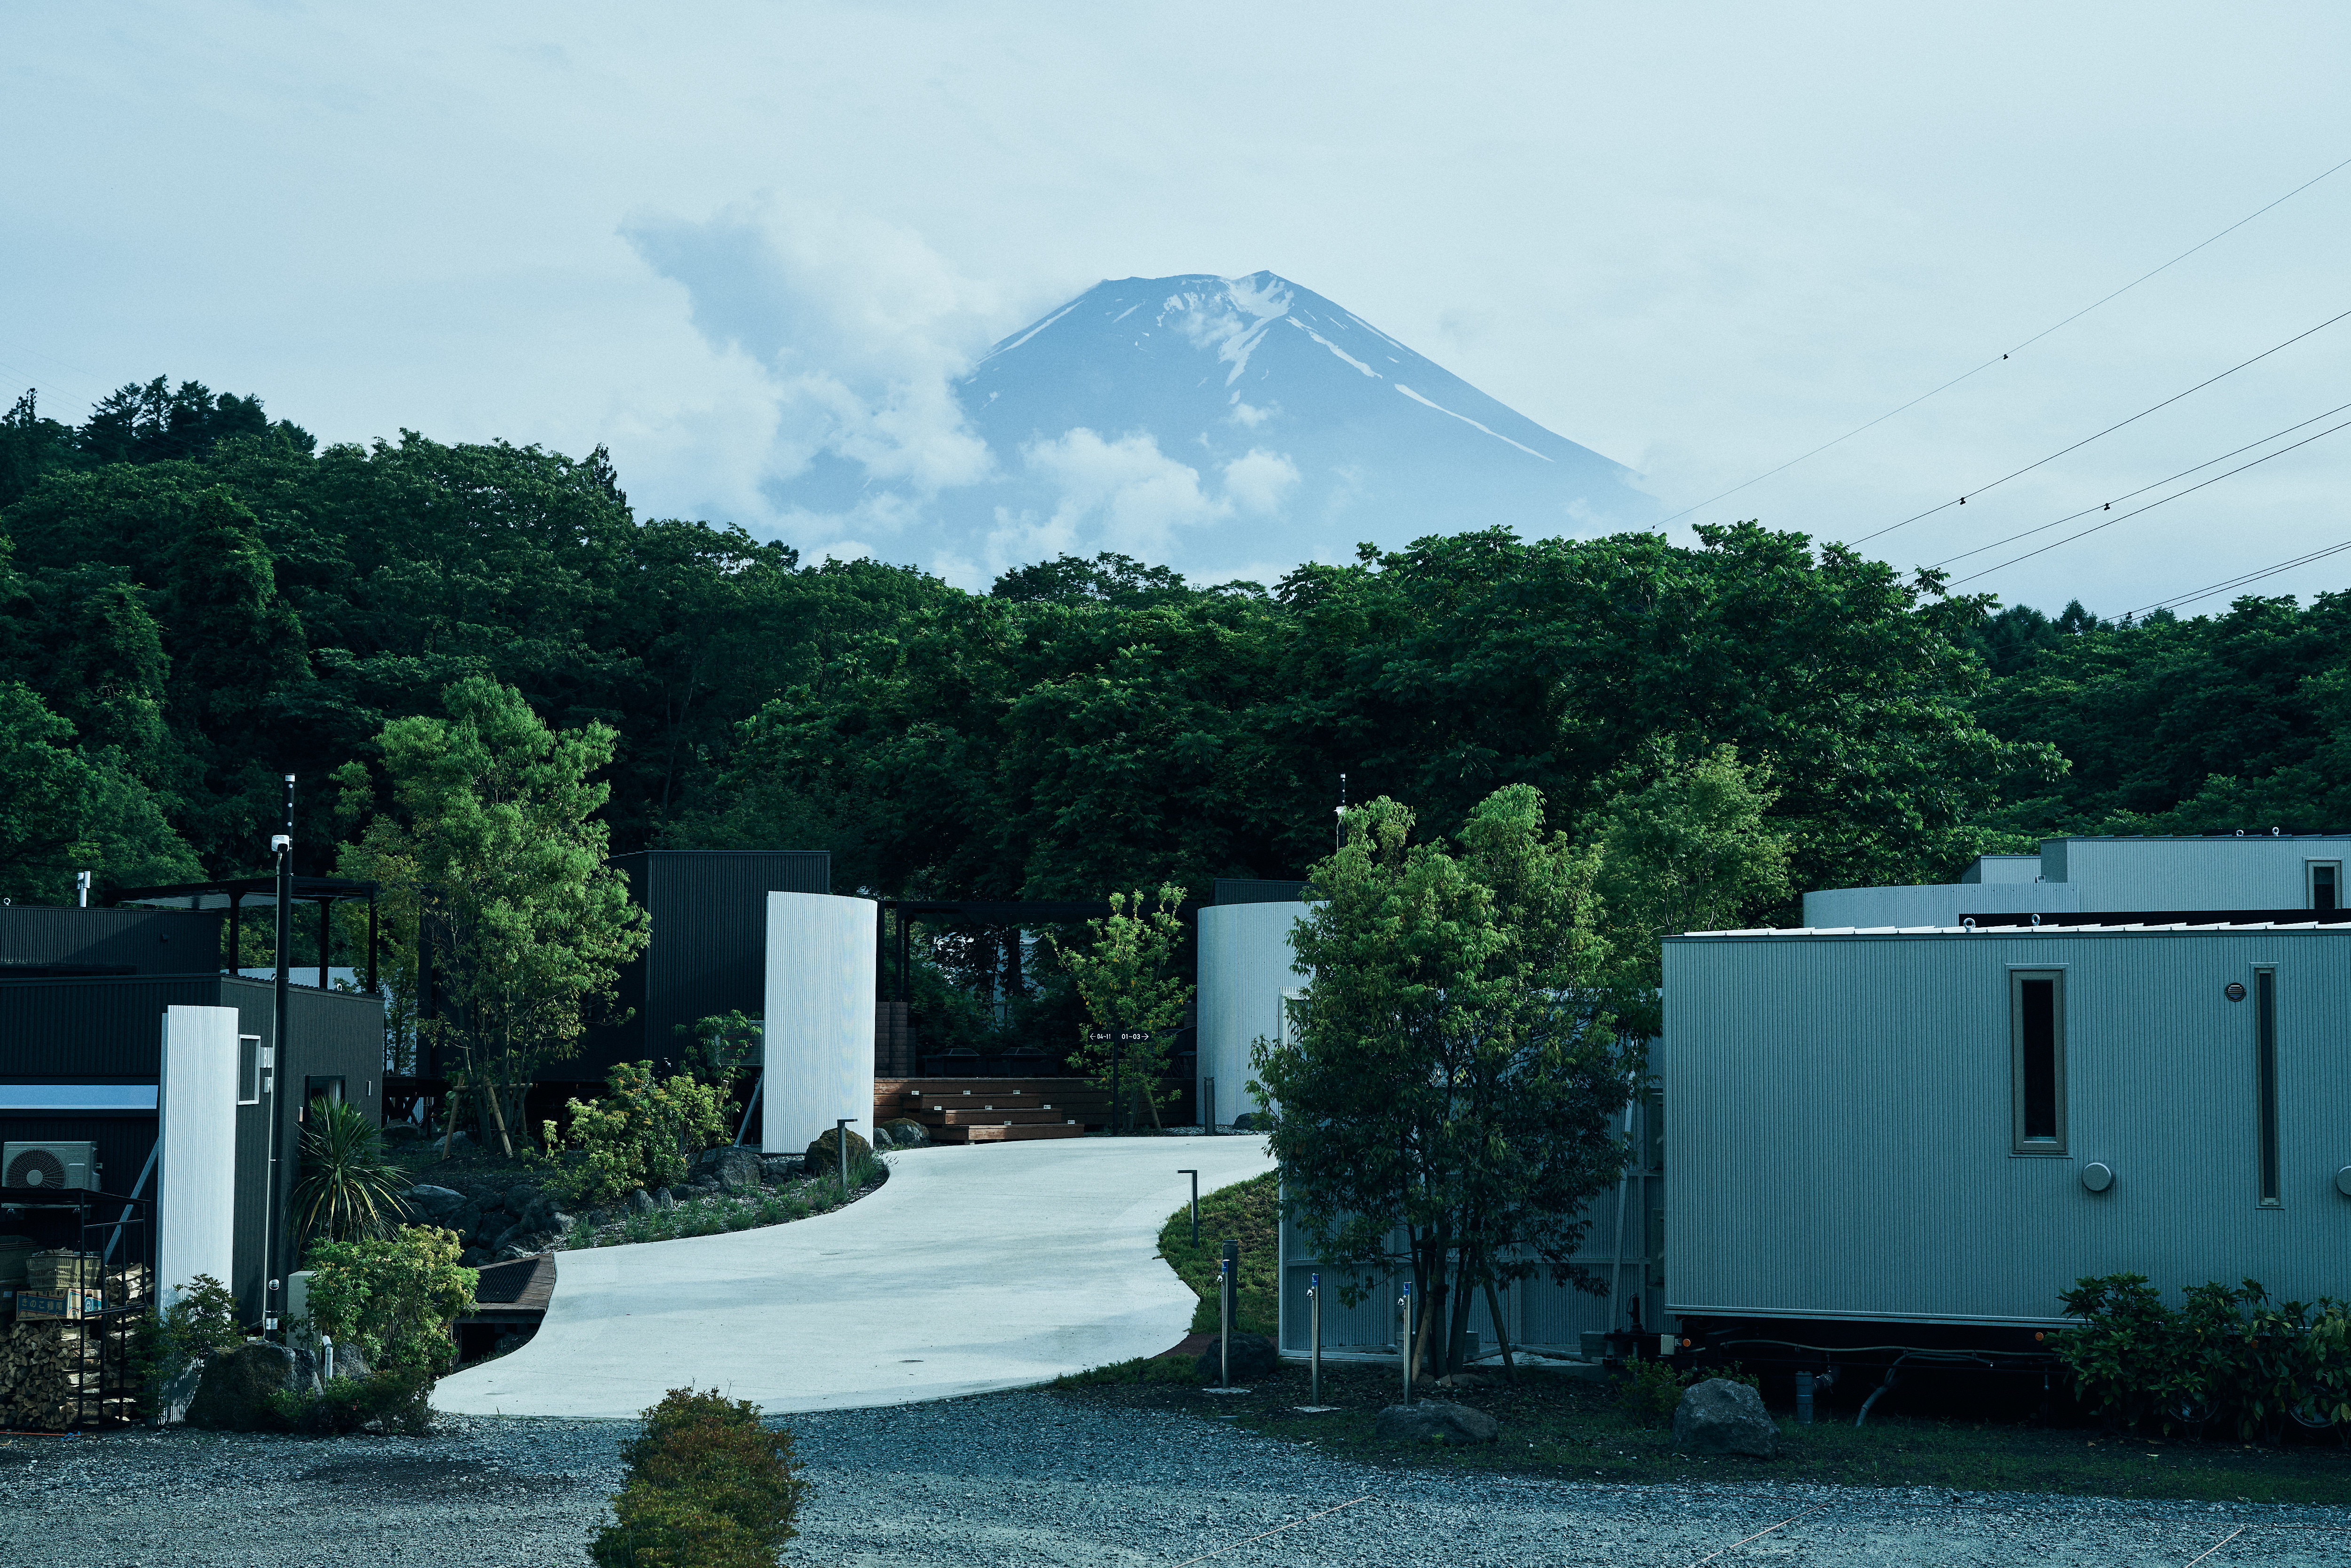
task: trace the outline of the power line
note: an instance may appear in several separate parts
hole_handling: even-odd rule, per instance
[[[2043,525],[2034,527],[1930,564],[1934,570],[1959,561],[2103,510],[2109,510],[2115,503],[2130,499],[2169,484],[2351,408],[2349,402],[2244,444],[2238,448],[2152,483]]]
[[[2347,158],[2125,285],[1991,359],[1874,419],[1753,477],[1668,517],[1659,526],[1671,523],[1776,475],[1850,439],[1968,380],[2125,294],[2351,164]]]
[[[1852,541],[1857,546],[1959,504],[1964,505],[1968,496],[1980,496],[2002,484],[2055,460],[2210,386],[2225,378],[2351,316],[2346,310],[2189,388],[2081,440],[1962,495],[1955,500],[1946,502]]]
[[[2307,554],[2127,612],[2127,618],[2135,619],[2158,611],[2169,609],[2241,586],[2351,549],[2351,539]]]
[[[2310,436],[2144,507],[2121,515],[1963,578],[1949,585],[1956,587],[2095,533],[2119,522],[2154,509],[2351,426],[2349,420]]]

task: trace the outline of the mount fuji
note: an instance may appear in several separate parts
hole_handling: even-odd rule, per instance
[[[965,429],[987,446],[984,476],[923,496],[901,496],[846,456],[822,458],[773,493],[789,510],[839,519],[872,551],[974,584],[1014,565],[1061,554],[1116,550],[1208,580],[1244,575],[1270,582],[1305,559],[1350,559],[1358,541],[1395,548],[1424,535],[1506,525],[1531,538],[1645,525],[1662,511],[1626,468],[1529,420],[1330,300],[1268,271],[1231,279],[1204,275],[1105,281],[998,343],[951,387]]]

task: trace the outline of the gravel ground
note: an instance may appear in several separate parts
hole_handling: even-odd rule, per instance
[[[799,1564],[1111,1564],[1170,1568],[1223,1546],[1222,1565],[1624,1564],[1682,1568],[1768,1530],[1715,1561],[1786,1560],[1807,1564],[2122,1568],[2351,1563],[2351,1511],[1783,1487],[1642,1489],[1367,1469],[1177,1415],[1097,1411],[1036,1392],[792,1418],[813,1489],[788,1562]],[[544,1565],[585,1563],[584,1545],[618,1477],[627,1423],[448,1417],[435,1437],[310,1439],[172,1432],[10,1443],[0,1455],[0,1563],[71,1562],[80,1568],[122,1565]],[[1339,1511],[1248,1544],[1232,1544],[1333,1507]]]

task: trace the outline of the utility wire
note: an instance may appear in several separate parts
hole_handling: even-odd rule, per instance
[[[1980,496],[1999,486],[2055,460],[2210,386],[2225,378],[2351,316],[2351,311],[2345,311],[2186,390],[2085,438],[1963,495],[1850,542],[1857,546],[1959,504],[1963,505],[1970,495]]]
[[[2351,403],[2346,403],[2176,474],[2043,525],[2030,528],[1930,564],[1930,570],[1936,570],[2103,510],[2110,510],[2114,504],[2130,499],[2169,484],[2351,408]]]
[[[2351,420],[2338,424],[2149,504],[2105,521],[1956,580],[1949,586],[1956,587],[2053,549],[2178,499],[2351,426]]]
[[[2120,287],[1991,359],[1874,419],[1753,477],[1668,517],[1659,526],[1671,523],[1776,475],[1850,439],[1968,380],[2125,294],[2351,164],[2347,158]]]
[[[2351,549],[2351,539],[2283,562],[2163,601],[2128,612],[2128,618],[2135,619],[2160,611],[2173,608],[2247,584]]]

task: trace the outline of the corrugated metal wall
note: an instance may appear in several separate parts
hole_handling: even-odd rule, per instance
[[[679,1050],[674,1027],[735,1010],[756,1016],[765,1007],[765,902],[768,892],[831,893],[828,852],[653,851],[612,857],[630,880],[632,895],[652,915],[652,939],[643,956],[624,967],[618,983],[619,1003],[635,1015],[624,1024],[593,1029],[579,1057],[549,1065],[542,1078],[582,1082],[599,1081],[620,1061],[674,1059]]]
[[[217,969],[223,962],[222,914],[209,912],[136,908],[91,908],[32,905],[0,905],[0,974],[8,967],[66,966],[124,968],[134,974],[183,974]]]
[[[162,1017],[172,1004],[233,1007],[238,1013],[238,1030],[269,1043],[274,1038],[274,988],[270,982],[198,975],[0,981],[0,1079],[22,1082],[157,1082],[161,1073]],[[281,1202],[289,1195],[296,1168],[303,1084],[311,1076],[342,1076],[348,1100],[372,1120],[381,1119],[384,1017],[378,998],[297,987],[288,990],[292,1050],[281,1057],[282,1092],[277,1103]],[[228,1281],[252,1322],[260,1319],[269,1137],[261,1105],[239,1106],[237,1115],[236,1157],[238,1191],[235,1278]],[[129,1192],[156,1137],[154,1116],[12,1117],[0,1113],[0,1139],[89,1138],[98,1140],[108,1190]]]
[[[2351,838],[2255,835],[2244,837],[2072,838],[2043,842],[2043,877],[2076,886],[2083,911],[2283,910],[2310,907],[2305,869],[2308,861],[2351,862]]]
[[[1687,1313],[2040,1323],[2060,1317],[2057,1293],[2082,1276],[2135,1270],[2165,1287],[2253,1276],[2281,1296],[2351,1295],[2351,1202],[2334,1191],[2335,1172],[2351,1159],[2350,930],[2104,933],[2048,929],[1959,936],[1681,936],[1666,942],[1669,1311]],[[2064,970],[2067,1152],[2062,1155],[2013,1154],[2008,975],[2013,966]],[[2273,1211],[2256,1207],[2253,1009],[2223,995],[2261,964],[2278,967],[2286,1203]],[[2092,1160],[2115,1169],[2116,1186],[2095,1196],[2078,1179]]]

